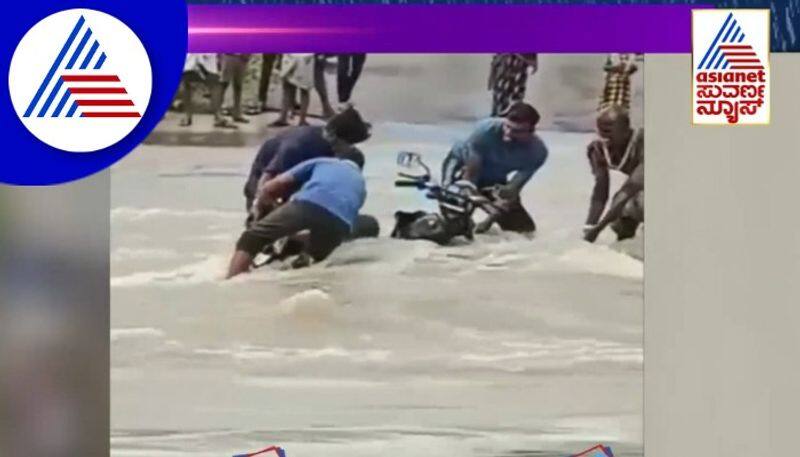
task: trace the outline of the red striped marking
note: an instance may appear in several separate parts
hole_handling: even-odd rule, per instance
[[[68,82],[119,82],[120,80],[117,75],[62,75],[63,81]]]
[[[733,65],[732,67],[731,65],[731,69],[763,69],[764,67],[760,65],[756,66],[737,65]]]
[[[753,48],[749,45],[719,45],[719,48],[724,50],[725,49],[751,49]]]
[[[723,53],[727,56],[754,56],[757,54],[754,52],[733,52],[729,51]]]
[[[728,60],[731,64],[750,63],[757,63],[761,64],[759,59],[728,59]]]
[[[69,87],[70,92],[74,94],[126,94],[127,92],[125,88],[109,87],[105,88],[101,87]]]
[[[82,117],[95,118],[138,118],[142,116],[137,112],[82,112]]]
[[[96,100],[78,99],[76,101],[79,106],[135,106],[131,100]]]

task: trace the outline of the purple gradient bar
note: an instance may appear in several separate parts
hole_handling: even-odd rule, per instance
[[[253,6],[189,5],[189,52],[310,52],[325,53],[358,52],[482,53],[501,52],[598,53],[612,52],[691,53],[691,10],[703,6],[691,5],[627,5],[623,6],[589,5],[263,5]]]

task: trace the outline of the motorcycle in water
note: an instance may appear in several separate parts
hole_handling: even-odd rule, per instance
[[[398,178],[395,182],[395,187],[411,187],[424,191],[426,197],[438,202],[439,213],[432,213],[421,211],[411,212],[399,211],[395,212],[395,226],[390,237],[401,239],[422,239],[432,241],[441,245],[446,245],[457,238],[462,237],[469,241],[473,241],[476,227],[472,217],[476,210],[480,209],[488,214],[490,222],[502,212],[490,196],[495,194],[491,189],[485,189],[480,193],[470,182],[457,182],[447,186],[440,185],[432,176],[430,169],[419,153],[403,151],[397,154],[397,165],[406,169],[417,169],[418,173],[398,172]]]
[[[398,172],[398,179],[394,182],[395,187],[422,190],[426,198],[437,201],[439,211],[434,213],[422,211],[407,212],[403,211],[395,212],[395,225],[390,236],[395,239],[428,240],[441,245],[449,245],[456,237],[472,241],[478,228],[472,218],[478,208],[489,216],[481,225],[489,223],[504,210],[497,204],[501,200],[493,189],[477,189],[469,182],[457,182],[446,186],[440,185],[432,175],[430,167],[423,161],[420,153],[403,151],[397,154],[397,164],[409,172]],[[252,265],[253,269],[263,267],[276,262],[289,261],[290,268],[300,268],[310,265],[311,261],[308,255],[304,254],[306,233],[302,232],[294,236],[281,239],[266,247]],[[379,236],[379,225],[377,219],[368,215],[359,215],[351,239],[372,238]]]

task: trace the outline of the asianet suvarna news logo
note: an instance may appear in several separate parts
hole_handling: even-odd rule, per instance
[[[90,152],[103,149],[116,143],[126,136],[138,125],[148,105],[152,89],[152,72],[147,52],[136,34],[122,22],[106,13],[87,9],[72,9],[59,12],[44,18],[30,29],[19,43],[12,58],[9,74],[9,90],[14,108],[22,123],[39,140],[55,148],[70,152]]]
[[[694,124],[729,125],[758,124],[768,124],[770,116],[769,51],[769,10],[694,10],[692,20],[693,38],[693,56],[692,115]]]

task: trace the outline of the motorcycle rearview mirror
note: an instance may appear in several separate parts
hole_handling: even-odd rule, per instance
[[[402,151],[397,154],[397,164],[402,167],[407,169],[420,168],[424,170],[424,177],[430,177],[431,173],[430,168],[423,162],[421,154],[415,152],[407,151]]]

